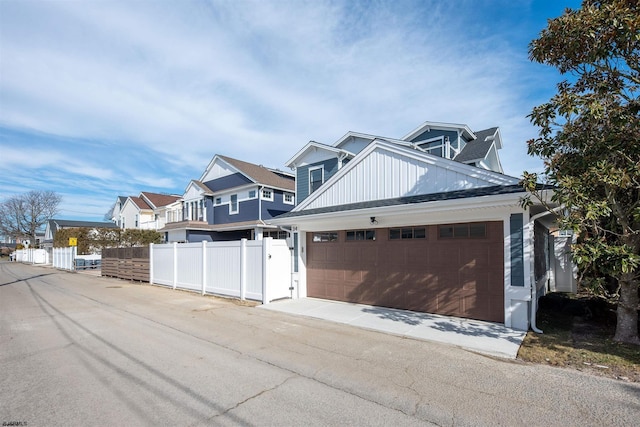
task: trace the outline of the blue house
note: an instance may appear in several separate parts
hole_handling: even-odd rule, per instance
[[[198,181],[193,179],[185,190],[180,208],[169,216],[169,222],[159,231],[165,233],[165,242],[229,241],[243,239],[259,240],[264,237],[285,238],[287,234],[274,226],[267,225],[265,221],[289,211],[295,206],[295,179],[293,174],[242,161],[221,155],[215,155]]]
[[[312,297],[462,317],[500,323],[516,329],[535,329],[536,298],[547,290],[571,288],[573,281],[567,255],[571,240],[553,234],[558,230],[553,218],[539,202],[523,209],[520,198],[527,195],[516,177],[504,175],[498,154],[503,144],[500,130],[497,126],[473,132],[466,124],[425,122],[403,137],[397,138],[350,132],[331,145],[311,141],[299,150],[286,164],[296,171],[297,206],[269,223],[291,229],[294,246],[294,293],[299,297]]]

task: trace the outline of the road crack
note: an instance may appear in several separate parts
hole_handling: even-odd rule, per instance
[[[274,387],[267,388],[237,403],[233,406],[226,409],[222,412],[207,419],[206,421],[208,422],[224,416],[230,412],[234,410],[248,402],[257,398],[267,393],[275,390],[279,388],[285,384],[292,379],[299,377],[299,375],[293,375],[286,378],[281,382],[273,386]]]

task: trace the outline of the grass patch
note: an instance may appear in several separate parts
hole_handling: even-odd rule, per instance
[[[543,330],[545,334],[537,334],[530,331],[525,338],[518,354],[518,359],[529,362],[574,369],[631,382],[640,382],[640,346],[623,344],[612,341],[615,330],[615,318],[612,322],[610,310],[594,310],[593,300],[577,299],[562,295],[552,294],[542,298],[537,318],[538,327]]]

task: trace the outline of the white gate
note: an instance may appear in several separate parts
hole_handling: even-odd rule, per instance
[[[73,247],[57,248],[53,248],[53,259],[52,263],[54,268],[55,268],[73,271],[74,269],[74,264],[77,252],[77,247]]]
[[[286,241],[266,238],[262,240],[247,240],[224,242],[207,242],[180,244],[150,245],[150,282],[163,285],[206,293],[230,296],[266,302],[291,296],[291,254]]]

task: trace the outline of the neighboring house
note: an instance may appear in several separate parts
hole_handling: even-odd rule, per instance
[[[114,219],[120,228],[125,229],[143,229],[158,230],[164,227],[168,220],[171,220],[173,211],[181,208],[180,196],[146,192],[142,192],[137,196],[130,196],[125,198],[123,203],[121,199],[124,197],[119,196],[116,204],[117,208],[114,208]]]
[[[160,230],[165,226],[167,222],[171,222],[175,220],[175,212],[181,210],[182,202],[181,196],[146,192],[141,192],[139,196],[153,211],[153,217],[150,222],[141,224],[141,228]]]
[[[280,238],[286,237],[287,233],[274,226],[268,226],[265,221],[291,210],[295,204],[295,180],[292,174],[219,155],[215,155],[200,178],[189,183],[182,197],[182,208],[161,231],[165,233],[166,242],[224,241],[245,239],[260,239],[265,236]]]
[[[44,240],[41,247],[47,250],[50,256],[52,255],[53,243],[56,232],[62,229],[75,228],[86,228],[90,229],[105,228],[118,228],[118,226],[112,222],[104,222],[82,221],[58,219],[52,219],[48,221],[44,234]]]
[[[551,279],[549,230],[554,223],[540,204],[523,210],[520,202],[525,193],[515,178],[503,174],[498,155],[503,143],[497,127],[473,133],[467,125],[426,122],[403,138],[396,139],[350,132],[331,146],[311,141],[286,163],[296,171],[298,205],[290,212],[271,220],[271,224],[290,229],[294,246],[294,286],[299,297],[314,297],[498,322],[517,329],[527,329],[535,319],[535,300]]]
[[[122,209],[128,197],[126,196],[118,196],[113,206],[112,211],[110,215],[108,215],[114,223],[116,223],[119,228],[122,228],[122,219],[121,215]]]

